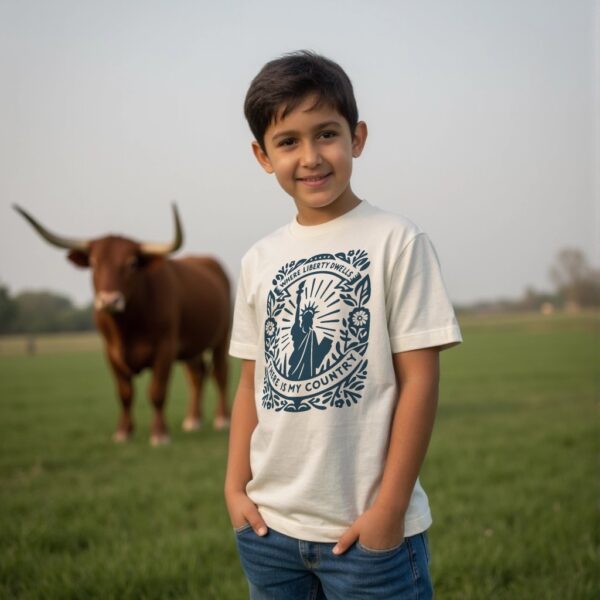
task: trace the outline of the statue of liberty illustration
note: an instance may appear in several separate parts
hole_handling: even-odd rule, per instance
[[[315,304],[309,303],[301,310],[301,297],[306,283],[302,280],[297,291],[297,301],[295,321],[291,329],[291,336],[294,349],[289,358],[289,370],[287,377],[292,380],[301,380],[310,378],[316,375],[317,371],[332,346],[332,340],[325,337],[319,342],[313,327],[314,317],[317,311]]]

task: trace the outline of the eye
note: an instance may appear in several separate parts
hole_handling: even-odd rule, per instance
[[[296,139],[291,137],[287,137],[289,138],[284,138],[277,143],[277,147],[289,147],[293,146],[296,142]]]
[[[139,257],[135,256],[129,256],[126,262],[126,266],[128,270],[132,271],[136,271],[139,267],[140,264]]]
[[[319,135],[320,138],[325,139],[330,139],[334,138],[338,136],[338,132],[331,130],[322,131]]]

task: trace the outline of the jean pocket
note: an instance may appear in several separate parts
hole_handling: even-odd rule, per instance
[[[359,541],[356,542],[356,546],[358,550],[366,554],[374,556],[384,556],[393,554],[401,549],[404,544],[404,539],[400,543],[390,548],[382,549],[373,549],[368,547],[364,545]]]
[[[236,535],[238,535],[248,530],[251,530],[252,528],[250,524],[249,523],[245,523],[245,524],[239,527],[234,528],[234,531]]]

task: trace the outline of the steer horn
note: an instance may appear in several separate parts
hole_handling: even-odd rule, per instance
[[[62,248],[74,250],[78,250],[86,252],[89,248],[90,241],[83,239],[74,239],[62,237],[52,233],[44,227],[28,213],[23,209],[17,205],[13,205],[13,208],[21,214],[46,241],[55,246]]]
[[[173,253],[179,249],[183,242],[183,233],[178,211],[176,206],[173,202],[172,206],[175,225],[175,235],[173,240],[170,244],[150,243],[144,242],[140,244],[141,252],[145,254],[160,255],[167,255]]]

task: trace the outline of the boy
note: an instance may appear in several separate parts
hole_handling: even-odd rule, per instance
[[[255,244],[243,258],[236,302],[230,354],[243,359],[241,377],[233,408],[225,496],[252,600],[431,598],[426,533],[431,521],[427,498],[417,479],[431,434],[437,402],[439,349],[461,342],[460,332],[442,281],[436,255],[426,235],[406,219],[382,212],[356,196],[349,185],[353,159],[361,155],[367,136],[367,125],[359,120],[351,82],[337,63],[308,52],[297,52],[267,63],[251,84],[245,100],[245,113],[255,139],[251,147],[259,163],[293,199],[298,213],[294,221]]]

